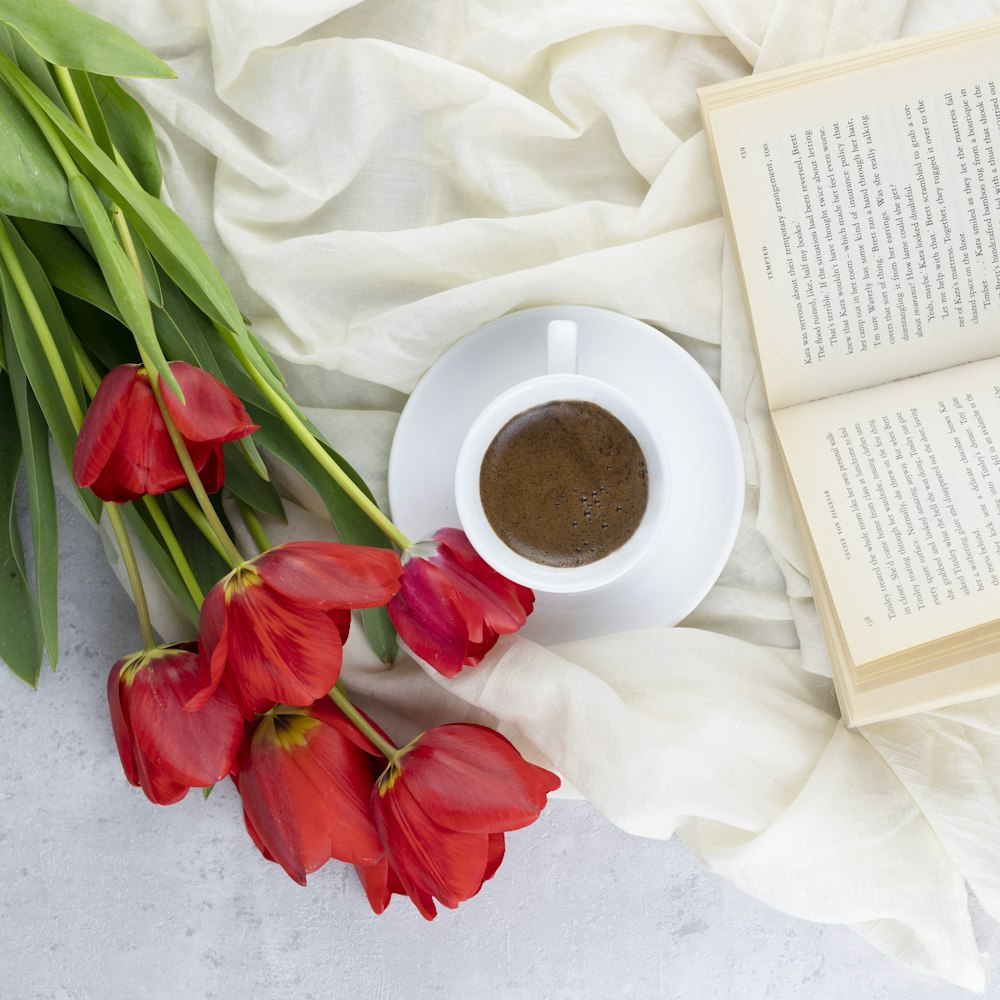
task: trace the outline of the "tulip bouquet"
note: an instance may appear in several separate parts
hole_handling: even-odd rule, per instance
[[[218,271],[181,219],[160,200],[161,172],[152,128],[143,110],[114,79],[119,76],[171,77],[171,69],[122,32],[61,0],[0,0],[0,450],[0,503],[11,527],[0,539],[0,657],[22,679],[35,685],[45,651],[54,666],[58,655],[56,479],[58,463],[66,466],[83,507],[114,535],[134,596],[142,648],[119,659],[108,677],[110,717],[125,776],[154,803],[170,804],[229,775],[240,792],[247,832],[262,854],[299,882],[333,858],[354,865],[373,909],[381,913],[394,893],[406,894],[427,919],[475,894],[502,862],[505,833],[532,823],[559,782],[553,774],[524,760],[506,738],[483,726],[456,723],[431,729],[401,748],[351,701],[339,678],[343,647],[356,612],[377,655],[390,664],[400,640],[430,667],[449,677],[480,661],[501,634],[516,632],[532,609],[533,594],[490,569],[454,527],[412,544],[378,507],[362,479],[337,455],[291,397],[276,365],[250,331]],[[270,477],[275,463],[285,463],[311,485],[326,506],[340,542],[300,540],[272,546],[261,515],[284,519],[283,500]],[[159,643],[150,620],[136,546],[197,634]],[[30,581],[14,514],[15,485],[23,469],[30,510],[34,579]],[[237,518],[254,548],[237,542]]]

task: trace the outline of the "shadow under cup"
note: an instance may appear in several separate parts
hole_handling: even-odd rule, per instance
[[[471,543],[488,564],[508,578],[536,590],[553,593],[574,593],[592,590],[614,582],[635,567],[653,545],[663,525],[669,499],[669,467],[660,438],[637,406],[623,392],[600,380],[576,374],[550,374],[521,383],[490,402],[472,424],[462,444],[456,468],[455,487],[458,515]],[[627,541],[596,560],[579,566],[554,566],[536,562],[515,551],[495,532],[484,510],[480,490],[480,475],[484,457],[499,432],[515,417],[532,408],[557,401],[593,403],[619,420],[635,438],[645,458],[648,493],[644,514]]]

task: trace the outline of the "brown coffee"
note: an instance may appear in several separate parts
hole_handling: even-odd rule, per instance
[[[486,451],[480,470],[480,495],[484,512],[495,533],[515,552],[538,564],[561,567],[582,566],[604,557],[626,543],[642,520],[648,500],[648,477],[645,457],[635,437],[617,417],[592,402],[568,400],[536,405],[515,416],[502,427]]]

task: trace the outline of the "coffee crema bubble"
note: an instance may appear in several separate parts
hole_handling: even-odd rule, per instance
[[[578,400],[559,400],[536,405],[516,415],[503,426],[488,447],[481,464],[479,486],[483,510],[495,534],[516,553],[538,564],[559,567],[574,567],[593,563],[621,547],[640,525],[648,502],[648,479],[646,459],[636,438],[618,418],[595,403]]]

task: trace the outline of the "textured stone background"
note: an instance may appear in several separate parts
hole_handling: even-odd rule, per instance
[[[169,809],[152,806],[121,775],[107,716],[104,682],[113,660],[138,644],[130,602],[107,567],[97,537],[73,510],[63,509],[62,662],[33,692],[4,670],[0,680],[0,1000],[383,1000],[496,997],[505,1000],[602,1000],[606,998],[833,998],[957,1000],[971,993],[911,974],[876,953],[845,928],[811,924],[771,911],[698,867],[681,843],[643,840],[621,833],[583,802],[555,801],[535,826],[508,837],[508,858],[480,896],[429,924],[398,897],[381,919],[371,913],[351,869],[333,862],[302,889],[258,855],[243,830],[235,791],[221,785],[206,803],[197,793]],[[977,930],[983,949],[1000,953],[1000,928],[975,908]]]

